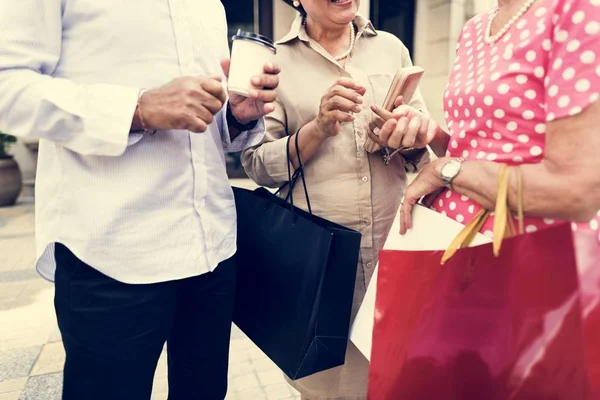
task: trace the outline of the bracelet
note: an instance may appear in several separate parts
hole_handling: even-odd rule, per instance
[[[144,120],[142,111],[141,100],[146,91],[145,89],[141,89],[138,96],[137,107],[137,112],[138,118],[142,127],[143,133],[147,135],[154,135],[156,132],[156,130],[148,130],[148,129]]]
[[[231,107],[229,102],[227,103],[226,118],[227,122],[229,126],[234,128],[242,132],[249,131],[255,128],[258,124],[258,120],[252,121],[245,125],[241,124],[235,117],[232,112]]]

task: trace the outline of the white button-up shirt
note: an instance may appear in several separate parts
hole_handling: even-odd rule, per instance
[[[226,172],[224,150],[237,151],[260,142],[264,133],[262,120],[254,131],[242,134],[231,144],[224,110],[218,114],[206,133],[196,134],[185,131],[160,131],[152,137],[129,133],[140,89],[160,86],[179,76],[222,75],[220,60],[229,56],[225,13],[220,0],[19,0],[0,2],[0,130],[17,136],[40,138],[36,192],[36,229],[39,273],[52,281],[55,268],[54,243],[63,243],[80,259],[108,276],[126,283],[153,283],[191,277],[211,271],[222,261],[232,256],[236,249],[236,214],[233,196]]]

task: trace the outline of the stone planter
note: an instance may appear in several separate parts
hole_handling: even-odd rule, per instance
[[[22,190],[22,179],[21,172],[17,163],[12,157],[9,157],[0,159],[0,207],[14,205]]]

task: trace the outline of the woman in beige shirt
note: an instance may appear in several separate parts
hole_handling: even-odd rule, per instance
[[[243,152],[242,163],[247,173],[259,185],[276,188],[287,182],[286,139],[288,135],[297,135],[313,212],[323,218],[361,232],[362,239],[353,306],[353,319],[358,310],[396,213],[406,186],[408,170],[413,171],[430,160],[425,148],[397,154],[387,165],[381,153],[369,154],[363,148],[373,115],[370,106],[382,104],[395,74],[401,68],[412,66],[408,50],[398,38],[385,32],[376,31],[368,20],[357,14],[360,0],[344,0],[336,2],[328,0],[284,0],[300,12],[287,35],[277,43],[276,62],[282,69],[275,110],[266,118],[267,134],[261,145]],[[301,391],[305,399],[366,399],[367,363],[351,345],[345,366],[294,382],[294,386]],[[417,92],[409,104],[417,110],[426,111],[421,94]],[[302,187],[296,187],[295,204],[306,209]],[[290,157],[297,168],[295,140],[291,140]]]

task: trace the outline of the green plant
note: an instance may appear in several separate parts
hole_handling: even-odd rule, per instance
[[[8,153],[8,146],[11,144],[16,143],[16,137],[0,132],[0,159],[7,158],[11,157]]]

